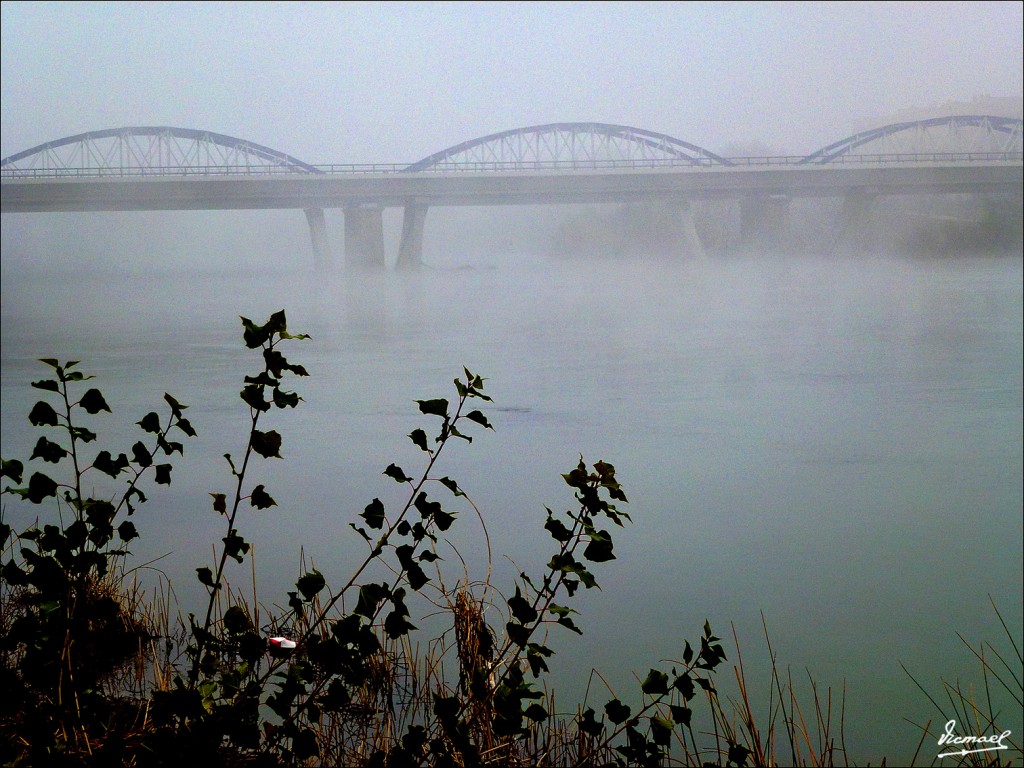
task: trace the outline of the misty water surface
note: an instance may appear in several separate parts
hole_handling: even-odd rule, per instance
[[[341,582],[364,551],[347,525],[372,498],[398,499],[394,483],[379,474],[393,460],[412,470],[420,455],[404,435],[425,422],[412,400],[449,395],[463,365],[485,377],[495,404],[484,410],[496,429],[450,451],[441,470],[467,489],[484,515],[494,553],[495,585],[509,591],[518,568],[536,572],[550,554],[543,507],[567,508],[571,499],[559,475],[583,457],[616,464],[635,522],[615,539],[618,559],[594,571],[604,591],[581,596],[583,638],[552,636],[559,653],[551,665],[562,705],[573,704],[594,665],[624,694],[633,669],[642,676],[659,659],[679,658],[683,638],[696,639],[706,618],[730,644],[734,621],[753,688],[763,690],[766,657],[759,613],[764,612],[780,662],[801,679],[808,669],[821,687],[847,685],[846,740],[853,761],[909,760],[920,735],[904,718],[920,723],[939,717],[898,666],[901,661],[937,694],[940,678],[977,679],[976,666],[956,637],[998,640],[1002,633],[987,601],[991,593],[1019,636],[1022,580],[1022,298],[1020,258],[928,260],[836,259],[756,255],[693,264],[581,261],[450,271],[372,278],[280,274],[80,278],[4,277],[2,313],[2,432],[4,457],[27,456],[34,441],[26,416],[38,393],[27,385],[45,372],[35,357],[80,358],[116,411],[98,423],[127,448],[136,437],[130,424],[160,404],[164,390],[188,404],[198,435],[175,465],[173,482],[138,513],[140,558],[158,557],[188,611],[201,596],[192,575],[222,534],[207,493],[227,490],[229,477],[220,454],[241,451],[247,434],[246,412],[236,392],[257,361],[242,348],[239,314],[259,320],[284,307],[291,330],[309,332],[313,340],[291,345],[290,358],[307,366],[312,378],[294,382],[304,401],[297,410],[272,414],[272,426],[284,435],[283,461],[264,462],[258,472],[280,506],[247,516],[239,528],[256,546],[259,599],[279,603],[297,571],[300,549],[331,579]],[[486,552],[479,522],[464,506],[452,537],[474,580],[486,576]],[[442,549],[457,578],[461,566],[453,550]]]

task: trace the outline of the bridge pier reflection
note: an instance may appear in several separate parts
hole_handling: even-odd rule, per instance
[[[395,270],[405,270],[418,269],[422,264],[423,236],[426,216],[428,207],[422,204],[410,203],[405,206],[402,233]]]
[[[696,228],[692,205],[687,201],[679,201],[671,206],[674,222],[674,237],[683,256],[692,259],[702,260],[706,258],[706,252]]]
[[[853,190],[844,195],[840,216],[839,228],[831,252],[847,255],[873,248],[875,244],[874,229],[871,225],[871,217],[878,195],[860,190]]]
[[[744,248],[754,247],[788,248],[791,243],[790,199],[788,195],[773,194],[744,197],[740,203],[740,237]]]
[[[314,267],[318,272],[329,271],[333,269],[333,259],[327,232],[325,216],[322,208],[305,208],[305,213],[310,230],[314,262]]]
[[[344,247],[346,268],[367,271],[384,271],[386,267],[384,247],[383,226],[383,207],[375,205],[366,206],[349,206],[344,209],[344,222],[345,230]]]

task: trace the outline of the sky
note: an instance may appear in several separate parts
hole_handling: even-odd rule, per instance
[[[298,3],[53,3],[3,2],[0,11],[0,157],[80,132],[126,126],[159,125],[210,130],[272,147],[311,163],[409,162],[470,139],[513,128],[554,122],[591,121],[624,124],[659,132],[720,152],[732,146],[759,145],[781,153],[805,154],[848,135],[861,125],[911,107],[927,108],[980,95],[1021,97],[1022,7],[1021,2],[749,3]]]

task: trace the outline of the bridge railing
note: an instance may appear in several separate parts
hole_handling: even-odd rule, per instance
[[[639,170],[652,169],[701,170],[713,167],[724,168],[723,164],[708,157],[687,158],[523,161],[455,161],[438,163],[414,172],[407,171],[409,163],[333,164],[311,166],[316,173],[303,174],[287,166],[196,166],[20,168],[7,166],[0,168],[0,180],[61,178],[66,179],[145,177],[184,177],[298,175],[344,175],[348,174],[381,175],[407,172],[421,174],[458,173],[573,172],[609,170]],[[929,152],[925,153],[847,154],[810,160],[797,155],[734,157],[724,158],[730,168],[811,167],[819,166],[888,165],[1022,162],[1022,152],[963,152],[949,153]]]

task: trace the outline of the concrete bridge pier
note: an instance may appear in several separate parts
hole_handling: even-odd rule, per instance
[[[379,272],[386,270],[383,230],[383,207],[375,206],[349,206],[344,209],[345,235],[345,264],[348,269]]]
[[[405,206],[403,220],[403,227],[397,260],[395,266],[396,270],[413,270],[422,267],[422,254],[425,219],[428,207],[422,204],[410,203]]]
[[[327,232],[325,217],[323,208],[305,208],[305,213],[310,230],[313,253],[314,267],[317,272],[331,271],[333,267],[333,259]]]
[[[745,196],[740,203],[740,234],[743,247],[753,247],[787,248],[790,244],[790,197],[786,195]]]
[[[839,229],[831,250],[848,255],[873,248],[875,244],[873,235],[872,214],[878,195],[857,190],[849,192],[844,196],[840,217]]]

